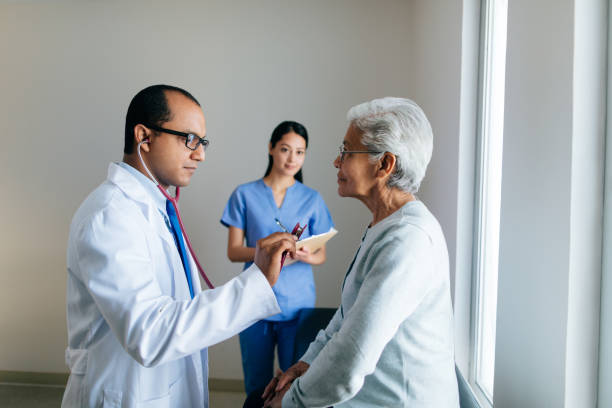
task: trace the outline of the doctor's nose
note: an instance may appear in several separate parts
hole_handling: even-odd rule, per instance
[[[205,151],[203,146],[201,145],[200,145],[195,149],[197,150],[192,151],[191,156],[192,159],[198,161],[204,161],[205,159]]]

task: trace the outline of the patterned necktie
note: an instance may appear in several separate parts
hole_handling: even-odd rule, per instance
[[[191,298],[194,298],[194,293],[191,276],[191,272],[186,250],[180,226],[176,212],[170,200],[166,200],[166,206],[167,214],[169,218],[173,233],[184,268]]]

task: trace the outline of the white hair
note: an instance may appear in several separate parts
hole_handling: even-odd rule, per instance
[[[385,97],[360,104],[353,107],[348,111],[347,119],[363,133],[361,141],[368,150],[383,153],[371,154],[371,161],[379,160],[386,151],[396,156],[396,162],[395,169],[388,181],[387,186],[391,188],[395,187],[405,192],[416,193],[424,176],[432,154],[433,146],[433,134],[431,126],[423,110],[412,100],[403,98]]]

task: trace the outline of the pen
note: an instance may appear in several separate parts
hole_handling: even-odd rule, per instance
[[[280,221],[278,218],[275,218],[276,223],[281,227],[283,231],[289,233],[289,232]]]
[[[297,237],[298,240],[307,226],[307,224],[301,227],[300,226],[299,221],[294,227],[291,234]],[[286,250],[282,255],[281,264],[281,269],[283,265],[287,254]],[[282,226],[278,220],[277,221],[282,228]]]

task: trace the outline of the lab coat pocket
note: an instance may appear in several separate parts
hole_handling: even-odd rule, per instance
[[[172,384],[171,384],[169,388],[168,393],[160,397],[145,401],[138,402],[136,405],[137,408],[170,408],[182,406],[186,406],[182,399],[186,396],[188,396],[188,390],[182,390],[180,389],[183,382],[181,377]],[[184,394],[181,394],[180,391],[184,391]]]
[[[102,408],[114,408],[122,406],[122,392],[114,390],[103,390],[103,401]]]
[[[136,404],[136,408],[171,408],[172,406],[170,403],[170,396],[169,394],[162,397],[147,401],[140,402]]]

